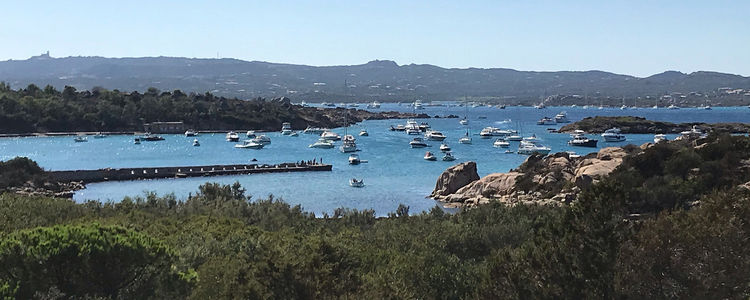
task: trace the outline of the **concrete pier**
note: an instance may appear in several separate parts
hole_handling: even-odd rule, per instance
[[[108,181],[135,180],[144,179],[167,178],[179,178],[205,176],[211,176],[260,173],[292,172],[315,171],[332,171],[332,165],[324,164],[310,164],[282,163],[273,165],[265,164],[212,165],[200,166],[158,167],[130,168],[87,170],[55,171],[48,172],[52,179],[59,182],[83,181],[85,183]]]

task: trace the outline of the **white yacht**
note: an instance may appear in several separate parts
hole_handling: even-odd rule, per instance
[[[377,101],[373,101],[373,102],[367,105],[367,108],[375,109],[379,109],[381,106],[381,104]]]
[[[458,122],[462,125],[468,125],[469,122],[468,119],[464,118],[462,119]]]
[[[88,142],[87,137],[83,136],[78,136],[74,138],[74,140],[76,143],[83,142]]]
[[[405,130],[407,134],[421,134],[421,131],[418,124],[415,120],[411,119],[408,119],[405,128]]]
[[[621,133],[619,128],[612,128],[607,130],[602,134],[601,135],[605,142],[621,142],[626,140],[626,137],[622,134]]]
[[[665,142],[663,141],[668,141],[668,140],[665,134],[656,134],[654,137],[654,143]]]
[[[295,137],[297,137],[299,135],[297,131],[293,131],[291,134],[290,132],[290,136]]]
[[[517,152],[520,154],[530,155],[533,154],[538,154],[547,155],[552,149],[546,146],[545,146],[534,136],[529,138],[525,138],[521,141]]]
[[[291,124],[288,122],[284,122],[283,124],[282,122],[281,134],[284,135],[290,135],[292,132]]]
[[[193,137],[198,135],[196,131],[192,129],[189,129],[183,134],[187,137]]]
[[[430,161],[436,161],[437,159],[437,157],[429,151],[428,150],[425,154],[424,159]]]
[[[329,140],[332,141],[336,141],[341,139],[340,135],[334,132],[330,131],[325,131],[320,135],[321,139]]]
[[[256,136],[255,131],[249,130],[246,134],[247,138],[255,138]]]
[[[244,140],[242,144],[238,144],[234,145],[235,148],[250,149],[262,149],[265,145],[261,143],[256,142],[255,139],[251,139],[253,140]]]
[[[446,152],[443,157],[442,160],[445,161],[453,161],[457,159],[450,153],[452,152]]]
[[[364,187],[364,184],[363,179],[358,180],[355,178],[353,178],[349,180],[349,185],[352,187]]]
[[[543,102],[537,105],[534,105],[534,108],[538,109],[542,109],[546,108],[545,104]]]
[[[100,132],[97,132],[94,136],[95,140],[96,139],[106,138],[107,136],[107,135]]]
[[[268,137],[264,135],[256,136],[256,137],[250,140],[253,141],[253,142],[261,144],[266,145],[271,143],[271,139]]]
[[[226,136],[226,140],[229,142],[238,142],[239,140],[239,135],[233,131],[229,131]]]
[[[421,100],[415,100],[413,103],[414,110],[415,109],[420,110],[424,109],[424,108],[423,104]]]
[[[510,143],[504,139],[503,138],[499,138],[495,140],[493,144],[494,147],[507,148],[510,146]]]
[[[193,142],[193,146],[200,146],[200,144],[198,140],[199,139],[194,139]]]
[[[315,134],[319,135],[329,130],[325,128],[310,127],[308,126],[303,132],[303,133],[308,134]]]
[[[508,141],[521,141],[523,139],[520,135],[516,134],[512,134],[514,135],[510,135],[505,138]]]
[[[416,137],[418,138],[415,138],[411,141],[409,143],[412,149],[413,148],[423,148],[428,146],[424,141],[422,138]]]
[[[335,147],[334,143],[332,141],[323,139],[322,138],[310,145],[309,144],[309,148],[313,148],[330,149]]]
[[[357,147],[355,141],[353,140],[344,140],[341,146],[340,147],[340,151],[344,153],[354,152],[357,151]]]
[[[568,123],[570,122],[568,118],[567,117],[567,113],[564,111],[559,113],[554,117],[555,122],[558,123]]]
[[[369,136],[369,134],[365,129],[361,129],[363,130],[360,130],[359,135],[360,136]]]
[[[469,135],[468,130],[465,135],[459,139],[459,143],[464,144],[472,144],[472,139]]]
[[[692,126],[691,130],[686,131],[682,131],[678,137],[677,136],[676,140],[692,140],[701,138],[705,138],[707,135],[703,132],[695,125],[693,126]]]
[[[351,154],[348,159],[349,164],[356,165],[360,164],[361,162],[361,161],[358,154]]]
[[[439,131],[433,130],[429,130],[425,133],[425,137],[429,140],[436,141],[442,141],[446,139],[446,136],[442,133]]]
[[[672,110],[679,109],[679,107],[673,104],[670,105],[666,108]]]
[[[557,123],[554,119],[547,117],[543,117],[543,118],[538,121],[537,120],[537,125],[556,125]]]
[[[568,144],[572,146],[587,147],[594,147],[594,149],[597,145],[598,140],[594,139],[590,139],[583,134],[573,134],[568,142]]]
[[[451,150],[450,146],[444,143],[442,143],[439,148],[442,152],[447,152]]]

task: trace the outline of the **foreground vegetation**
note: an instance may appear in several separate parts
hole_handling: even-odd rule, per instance
[[[74,203],[68,200],[2,194],[0,203],[0,294],[18,299],[82,296],[113,298],[292,298],[315,299],[326,298],[525,299],[548,298],[573,299],[647,299],[659,298],[748,299],[750,291],[750,191],[736,186],[750,180],[744,161],[750,156],[750,138],[714,135],[706,144],[695,148],[671,143],[658,145],[627,158],[612,175],[583,192],[573,205],[560,207],[529,205],[509,207],[494,203],[450,215],[439,208],[409,216],[408,207],[401,206],[386,218],[376,218],[373,211],[339,209],[332,215],[316,216],[276,199],[249,199],[240,185],[207,184],[185,201],[149,194],[115,203]]]

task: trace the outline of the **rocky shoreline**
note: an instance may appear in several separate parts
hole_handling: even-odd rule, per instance
[[[579,129],[589,133],[601,133],[610,128],[619,128],[623,134],[660,134],[677,133],[690,130],[695,126],[706,132],[729,133],[746,133],[750,132],[750,124],[740,123],[705,123],[701,122],[685,123],[674,123],[648,120],[642,117],[626,116],[612,117],[598,116],[594,117],[588,117],[576,122],[564,126],[557,132],[569,133]]]
[[[437,180],[435,188],[430,197],[436,200],[443,202],[445,207],[470,207],[495,201],[510,205],[534,203],[557,205],[568,204],[574,201],[579,193],[606,176],[622,163],[624,157],[634,150],[616,147],[609,147],[582,157],[570,157],[568,153],[562,152],[543,157],[539,155],[532,155],[518,168],[506,173],[494,173],[481,178],[477,175],[475,162],[465,162],[451,167],[444,171]]]

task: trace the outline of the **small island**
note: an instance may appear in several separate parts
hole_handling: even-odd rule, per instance
[[[750,132],[750,124],[740,123],[705,123],[701,122],[681,123],[676,123],[648,120],[642,117],[628,116],[597,116],[593,117],[588,117],[581,120],[564,126],[558,132],[565,133],[569,133],[579,129],[589,133],[601,133],[610,128],[619,128],[623,134],[659,134],[678,133],[689,130],[696,126],[707,132],[728,133],[746,133]]]

